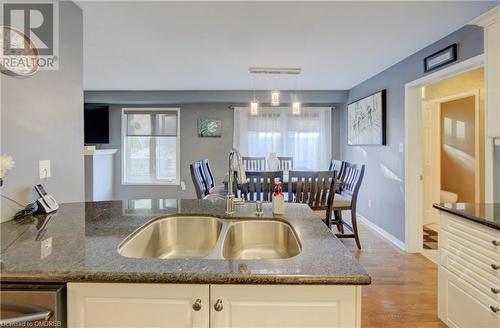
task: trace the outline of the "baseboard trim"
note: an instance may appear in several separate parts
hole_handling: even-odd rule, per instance
[[[362,215],[361,216],[358,212],[357,214],[357,218],[371,229],[378,233],[379,234],[385,239],[400,249],[406,252],[406,247],[405,243],[404,243],[397,238],[380,227]]]

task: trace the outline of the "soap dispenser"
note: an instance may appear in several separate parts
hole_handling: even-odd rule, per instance
[[[284,214],[284,196],[282,192],[282,186],[281,181],[275,181],[274,191],[272,197],[272,204],[273,214],[281,215]]]

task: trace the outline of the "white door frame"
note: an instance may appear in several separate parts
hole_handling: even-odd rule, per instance
[[[422,248],[422,191],[423,185],[421,180],[422,170],[422,147],[421,143],[422,137],[421,131],[422,123],[422,87],[479,68],[484,67],[484,55],[481,54],[431,74],[410,82],[405,85],[405,243],[407,252],[414,253],[420,252]],[[492,154],[493,148],[490,138],[485,138],[485,182],[492,178]],[[493,191],[491,187],[486,184],[485,201],[492,199]]]
[[[426,224],[425,219],[432,218],[433,222],[437,222],[438,216],[432,208],[426,208],[425,207],[427,203],[426,196],[431,196],[431,202],[434,203],[439,201],[439,195],[441,187],[441,169],[441,147],[440,142],[441,138],[440,119],[440,111],[441,113],[440,103],[432,100],[427,101],[422,101],[422,119],[421,123],[422,147],[422,204],[425,209],[422,210],[422,225]],[[424,131],[426,127],[431,129],[429,130],[431,135],[426,137]],[[426,160],[431,161],[427,164],[430,171],[426,173]],[[428,109],[429,118],[425,119],[426,109]],[[429,147],[428,152],[428,158],[426,155],[426,146]],[[420,243],[423,247],[423,241]],[[426,178],[427,175],[431,177]]]
[[[422,183],[423,193],[422,206],[426,206],[425,197],[424,193],[433,193],[433,198],[432,202],[439,202],[439,193],[441,189],[441,153],[442,149],[441,142],[441,105],[447,102],[466,98],[470,97],[474,97],[475,147],[475,202],[480,203],[481,163],[479,156],[480,154],[480,89],[473,89],[468,91],[455,94],[441,98],[423,101],[428,103],[432,112],[432,127],[436,144],[432,145],[431,150],[431,156],[433,160],[432,166],[433,176],[435,180],[426,185],[425,174]],[[419,232],[420,243],[420,253],[435,263],[438,264],[438,249],[424,249],[423,244],[423,234]],[[439,211],[435,209],[431,209],[437,213],[432,213],[438,224],[439,218]],[[425,210],[422,208],[422,224],[425,224]],[[425,142],[422,145],[425,150]],[[425,155],[422,151],[424,158],[425,160]]]

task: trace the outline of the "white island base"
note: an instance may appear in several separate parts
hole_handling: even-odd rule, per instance
[[[265,327],[361,327],[361,286],[343,285],[217,285],[195,284],[145,284],[123,283],[68,283],[68,327],[174,327],[178,328],[189,327],[217,328],[222,327],[250,327],[254,328]]]

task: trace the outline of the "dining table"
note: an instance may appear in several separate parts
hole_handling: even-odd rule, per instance
[[[281,181],[282,183],[282,190],[283,192],[287,192],[288,190],[289,171],[283,171],[283,180]],[[226,191],[229,189],[227,188],[228,182],[228,174],[226,174],[223,180],[224,188],[225,192]],[[237,172],[238,171],[233,172],[236,174]],[[260,171],[263,172],[268,172],[266,171]],[[253,171],[251,172],[256,172],[254,171]]]
[[[289,171],[283,171],[282,190],[282,191],[285,195],[286,200],[287,198],[287,197],[289,186]],[[224,191],[226,191],[227,193],[228,187],[228,175],[226,174],[224,180],[223,178]],[[342,184],[341,180],[337,179],[337,183],[338,183],[340,187]],[[237,173],[235,170],[235,174]],[[261,172],[265,172],[267,171],[263,171]],[[253,171],[252,171],[250,172],[255,172]]]

